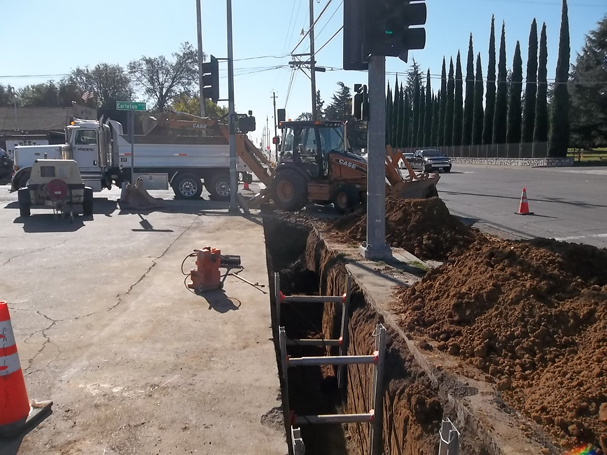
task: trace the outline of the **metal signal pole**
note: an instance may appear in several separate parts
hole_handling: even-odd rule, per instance
[[[318,118],[317,119],[316,93],[316,86],[315,43],[314,18],[314,0],[310,0],[309,4],[310,12],[310,72],[312,96],[312,117],[315,122]]]
[[[238,184],[237,165],[236,142],[236,136],[237,120],[235,110],[234,81],[234,69],[232,17],[232,0],[227,0],[227,34],[228,56],[228,89],[229,111],[229,137],[230,165],[230,200],[229,213],[240,213],[237,201]]]
[[[196,0],[197,20],[197,29],[198,51],[199,75],[200,104],[200,117],[206,117],[205,102],[203,90],[204,83],[203,82],[203,62],[204,56],[203,52],[202,27],[201,0]]]

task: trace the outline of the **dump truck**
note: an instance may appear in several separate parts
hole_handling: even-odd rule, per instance
[[[210,125],[219,125],[215,120],[208,119],[203,122],[190,121],[188,134],[171,127],[172,118],[149,117],[143,122],[144,134],[135,136],[134,151],[134,165],[135,179],[142,177],[148,189],[168,189],[169,184],[179,199],[198,199],[204,186],[214,199],[225,200],[229,199],[229,151],[227,130],[211,134]],[[31,173],[32,164],[38,159],[72,159],[77,162],[83,179],[95,192],[131,181],[131,145],[124,133],[122,124],[114,120],[102,118],[98,121],[75,119],[66,128],[66,143],[61,145],[20,146],[15,148],[14,173],[12,177],[11,191],[16,191],[26,185]],[[237,168],[243,180],[250,180],[250,168],[240,159]]]

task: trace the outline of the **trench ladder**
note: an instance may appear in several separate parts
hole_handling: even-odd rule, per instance
[[[275,291],[276,319],[279,329],[279,354],[283,377],[284,415],[289,451],[289,455],[305,455],[305,447],[298,427],[305,424],[370,423],[369,455],[381,455],[382,451],[381,435],[382,431],[383,390],[382,386],[385,360],[386,342],[386,328],[381,324],[377,324],[374,334],[375,338],[375,352],[371,355],[348,356],[348,312],[351,295],[351,276],[346,277],[346,293],[342,296],[307,296],[303,295],[285,296],[280,290],[280,275],[275,272]],[[297,416],[291,413],[289,405],[288,368],[298,366],[338,366],[338,387],[343,390],[345,384],[346,366],[357,364],[373,365],[373,372],[371,409],[369,413]],[[337,339],[288,339],[284,327],[280,326],[280,306],[285,303],[342,303],[341,337]],[[291,358],[288,354],[287,346],[339,347],[339,356],[330,356]]]

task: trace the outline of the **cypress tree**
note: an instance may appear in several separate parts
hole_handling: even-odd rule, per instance
[[[470,34],[469,46],[467,60],[466,85],[466,92],[464,114],[463,136],[462,143],[464,146],[472,144],[472,132],[473,128],[474,106],[475,86],[474,65],[474,55],[472,34]]]
[[[498,71],[497,88],[497,93],[495,105],[495,111],[493,129],[493,144],[503,144],[506,142],[507,122],[508,100],[507,70],[506,65],[506,48],[505,27],[505,23],[503,23],[502,30],[499,57]]]
[[[523,143],[531,143],[533,140],[535,115],[537,92],[537,80],[538,62],[537,57],[538,47],[537,24],[536,20],[534,19],[531,26],[528,48],[528,55],[526,81],[524,107],[523,111],[522,140]]]
[[[429,68],[427,72],[426,91],[425,113],[424,128],[424,137],[423,142],[424,146],[428,146],[432,145],[431,137],[432,133],[432,121],[434,108],[433,105],[433,99],[431,87],[430,71]]]
[[[404,112],[403,135],[403,142],[402,140],[403,147],[408,147],[410,142],[410,134],[409,132],[410,128],[410,124],[411,112],[409,95],[407,90],[404,90]]]
[[[567,84],[569,75],[570,57],[570,39],[567,0],[563,0],[558,56],[556,71],[555,84],[551,113],[549,145],[549,156],[554,157],[566,157],[569,143],[570,126],[569,119],[569,94]]]
[[[418,78],[414,82],[414,90],[413,113],[413,121],[411,143],[411,147],[417,147],[418,145],[417,141],[419,129],[420,109],[420,86]]]
[[[493,131],[495,108],[496,86],[496,60],[495,37],[495,18],[492,16],[491,26],[491,30],[489,48],[489,58],[487,76],[487,82],[486,101],[483,128],[483,144],[491,144],[493,140]]]
[[[454,94],[455,88],[454,71],[453,61],[451,57],[450,62],[450,66],[447,87],[446,105],[446,109],[444,129],[444,145],[449,146],[453,145],[453,136],[454,114]]]
[[[538,89],[535,113],[534,132],[533,140],[534,144],[534,155],[537,150],[537,144],[546,143],[548,139],[548,118],[547,95],[547,61],[548,57],[547,46],[547,38],[546,25],[544,22],[541,33],[539,57],[538,76]]]
[[[398,118],[397,131],[398,133],[396,141],[397,147],[403,147],[407,145],[404,141],[405,134],[404,130],[405,120],[405,109],[404,102],[405,104],[404,93],[405,91],[401,82],[399,93],[399,105]]]
[[[438,146],[438,135],[440,119],[441,92],[439,90],[434,100],[433,108],[432,127],[431,138],[430,145],[434,146]]]
[[[481,62],[481,54],[479,53],[477,57],[476,68],[476,77],[474,89],[474,111],[473,122],[472,145],[481,145],[483,137],[483,91],[483,80]]]
[[[392,141],[391,138],[391,134],[393,127],[393,103],[391,87],[389,81],[388,83],[387,93],[386,100],[386,138],[385,136],[386,145],[391,145]]]
[[[520,42],[517,40],[514,56],[512,70],[512,79],[510,89],[510,93],[508,111],[507,134],[507,143],[512,144],[521,143],[521,116],[522,112],[521,105],[522,81],[522,62],[520,46]]]
[[[439,110],[439,119],[438,126],[437,141],[436,145],[441,146],[445,145],[444,137],[445,129],[445,124],[447,92],[447,78],[445,58],[443,58],[441,77],[441,87],[440,91],[441,95]]]
[[[400,121],[399,117],[400,109],[400,97],[398,79],[398,74],[396,78],[393,95],[393,112],[392,116],[393,118],[391,134],[391,140],[390,144],[394,147],[397,147],[398,135],[398,125]]]
[[[424,88],[422,85],[420,95],[419,118],[419,122],[417,140],[418,147],[423,147],[424,145],[425,118],[425,109],[426,101],[425,97],[426,97]]]
[[[454,146],[462,146],[463,118],[463,78],[460,52],[458,52],[456,62],[455,90],[454,107],[453,143]]]

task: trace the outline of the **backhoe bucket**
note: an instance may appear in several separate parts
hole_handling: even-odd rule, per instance
[[[422,174],[415,180],[404,180],[392,186],[388,189],[389,194],[396,195],[406,199],[423,199],[438,196],[438,192],[436,186],[441,177],[436,173],[431,174]]]

